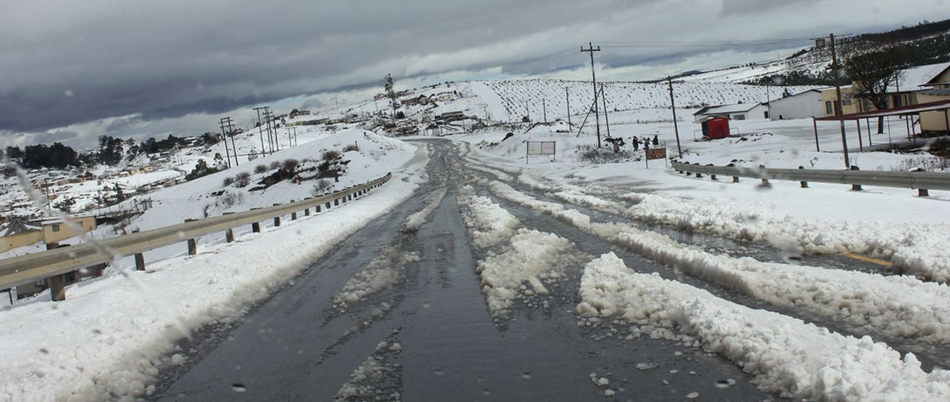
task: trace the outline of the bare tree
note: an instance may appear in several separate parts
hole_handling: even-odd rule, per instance
[[[853,92],[857,98],[866,99],[877,109],[887,109],[888,88],[897,83],[900,78],[900,74],[905,62],[905,52],[900,48],[893,45],[864,52],[857,52],[844,63],[844,71],[854,83]],[[878,133],[883,133],[883,117],[878,117]],[[872,42],[870,46],[877,45]]]

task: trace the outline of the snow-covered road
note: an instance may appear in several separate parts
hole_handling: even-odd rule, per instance
[[[780,245],[699,234],[686,236],[674,226],[639,221],[626,211],[634,202],[576,188],[566,188],[497,169],[447,141],[424,141],[432,152],[428,169],[429,182],[392,213],[369,224],[245,318],[235,329],[210,331],[192,345],[194,362],[159,384],[154,400],[565,400],[762,400],[787,398],[836,401],[950,399],[950,373],[941,370],[947,355],[946,286],[878,272],[856,260],[810,255],[793,258]]]

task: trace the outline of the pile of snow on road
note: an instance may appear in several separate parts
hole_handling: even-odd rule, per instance
[[[567,268],[574,265],[579,265],[580,259],[579,254],[571,242],[554,234],[525,229],[519,229],[511,239],[509,244],[498,254],[489,252],[487,257],[478,263],[477,270],[481,277],[482,289],[486,296],[489,309],[496,316],[504,315],[522,293],[528,297],[538,294],[548,294],[548,289],[544,286],[544,281],[552,281],[561,278]],[[523,284],[530,284],[530,289]]]
[[[835,401],[875,401],[948,400],[950,396],[950,372],[942,370],[925,373],[912,353],[904,356],[882,343],[875,343],[870,337],[856,338],[837,334],[797,319],[766,311],[752,309],[720,299],[706,291],[677,282],[663,279],[656,274],[639,274],[626,267],[622,261],[610,252],[588,264],[582,277],[579,295],[581,301],[575,309],[580,316],[598,319],[617,315],[641,331],[654,336],[684,341],[698,340],[705,350],[725,356],[756,377],[757,386],[763,391],[780,393],[783,397]]]
[[[466,207],[467,211],[463,211],[463,218],[467,226],[472,230],[473,244],[476,248],[487,248],[511,237],[515,229],[519,227],[520,221],[504,209],[491,201],[488,197],[476,196],[471,186],[464,186],[459,193],[461,203]]]

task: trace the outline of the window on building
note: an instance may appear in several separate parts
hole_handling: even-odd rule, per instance
[[[60,225],[58,224],[54,224],[51,226],[51,230],[54,232],[59,232],[60,230]]]
[[[845,106],[850,106],[852,105],[852,101],[848,99],[846,99],[842,101],[842,105]]]
[[[770,118],[769,113],[768,111],[764,111],[764,117],[765,119],[769,119]]]
[[[826,115],[830,115],[834,113],[834,109],[833,102],[831,101],[826,101],[825,104],[826,111],[825,113]]]
[[[735,120],[745,120],[745,114],[737,114],[732,118]]]

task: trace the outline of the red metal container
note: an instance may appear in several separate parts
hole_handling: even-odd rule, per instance
[[[702,127],[703,137],[706,139],[720,139],[728,137],[730,132],[729,121],[727,118],[719,117],[713,117],[701,123]]]

